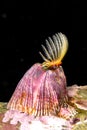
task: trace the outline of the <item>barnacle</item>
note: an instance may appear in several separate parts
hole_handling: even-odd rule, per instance
[[[43,44],[42,47],[45,54],[45,57],[40,51],[40,54],[44,61],[42,64],[42,67],[45,69],[51,68],[55,68],[55,67],[60,65],[63,58],[67,51],[68,47],[68,42],[67,38],[64,34],[60,33],[56,33],[58,34],[53,35],[53,38],[48,37],[48,41],[47,39],[46,42],[47,49]]]
[[[8,109],[15,110],[19,110],[17,111],[28,113],[26,114],[37,116],[48,115],[52,114],[53,115],[58,115],[60,108],[66,104],[67,99],[66,82],[66,78],[63,70],[61,66],[55,69],[55,71],[53,71],[49,69],[46,71],[42,68],[49,68],[54,67],[60,65],[62,59],[67,51],[68,45],[67,39],[65,35],[61,33],[60,33],[53,35],[53,41],[49,36],[49,43],[47,39],[46,41],[47,47],[48,48],[47,50],[43,44],[42,46],[43,48],[47,57],[46,59],[41,52],[40,54],[45,61],[43,64],[39,64],[39,63],[32,66],[25,74],[18,84],[15,91],[10,100],[7,106]]]
[[[60,33],[53,35],[52,39],[49,37],[46,41],[47,49],[43,44],[42,47],[44,51],[45,55],[45,57],[40,51],[40,54],[44,60],[43,64],[37,63],[35,64],[27,71],[19,82],[10,100],[7,105],[7,109],[8,109],[3,118],[2,122],[6,122],[10,121],[10,124],[14,124],[15,126],[18,122],[22,125],[20,125],[20,130],[33,130],[37,129],[46,130],[86,130],[87,128],[87,86],[81,87],[79,87],[75,85],[72,87],[67,87],[66,77],[63,70],[62,66],[60,66],[63,58],[67,51],[68,47],[68,41],[65,35],[61,33]]]
[[[66,77],[63,70],[62,66],[60,66],[62,60],[68,48],[68,41],[65,35],[61,33],[60,33],[53,35],[53,39],[52,39],[49,37],[46,41],[47,49],[43,44],[42,46],[46,56],[45,56],[40,52],[41,55],[44,60],[45,61],[41,64],[42,63],[37,63],[35,64],[28,70],[27,71],[19,82],[10,100],[7,105],[7,107],[8,111],[6,113],[4,118],[3,119],[4,122],[7,122],[10,118],[11,120],[12,118],[11,123],[15,123],[15,120],[20,122],[24,117],[29,119],[33,118],[32,121],[36,118],[37,118],[40,120],[43,116],[45,121],[46,119],[46,116],[48,120],[49,119],[52,117],[59,119],[56,117],[58,117],[61,110],[61,108],[66,109],[67,107],[68,98],[67,94],[66,85],[67,87]],[[48,121],[46,121],[46,122],[50,122]],[[9,118],[8,116],[9,114]],[[18,119],[17,117],[18,115]]]

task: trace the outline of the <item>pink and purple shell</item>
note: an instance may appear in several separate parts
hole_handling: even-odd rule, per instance
[[[34,64],[25,74],[18,84],[15,91],[14,92],[7,106],[8,109],[13,110],[17,110],[21,112],[27,113],[27,114],[36,116],[49,115],[57,115],[59,110],[62,104],[63,105],[65,103],[67,95],[66,88],[66,78],[63,71],[62,67],[60,65],[57,69],[53,70],[45,70],[43,69],[41,64],[37,63],[38,64]]]

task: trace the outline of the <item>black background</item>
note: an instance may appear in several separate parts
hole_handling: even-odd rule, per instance
[[[49,36],[51,37],[54,33],[60,32],[64,33],[67,37],[69,42],[69,49],[66,55],[63,60],[63,64],[62,65],[67,78],[67,82],[68,86],[75,84],[82,85],[86,85],[87,83],[87,8],[86,10],[87,4],[83,2],[72,1],[68,2],[60,0],[53,0],[33,1],[35,0],[29,1],[20,1],[20,2],[13,0],[3,0],[3,1],[0,5],[0,101],[8,101],[10,98],[15,89],[17,84],[23,75],[33,64],[37,62],[41,62],[42,63],[43,61],[38,52],[42,50],[41,45],[41,44],[45,44],[45,39]]]

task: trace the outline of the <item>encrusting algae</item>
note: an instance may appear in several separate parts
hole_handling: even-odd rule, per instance
[[[75,124],[75,116],[77,116],[76,119],[78,119],[79,121],[77,114],[80,109],[74,99],[75,98],[69,95],[71,95],[69,89],[67,89],[67,86],[66,77],[64,73],[63,69],[61,65],[63,59],[67,51],[68,47],[68,42],[67,38],[64,34],[60,33],[56,33],[52,38],[49,37],[46,41],[46,48],[43,44],[42,47],[44,51],[44,54],[40,53],[44,61],[42,64],[38,63],[35,64],[27,71],[19,82],[10,100],[7,105],[7,109],[8,109],[4,116],[3,121],[4,122],[10,121],[11,124],[16,124],[20,121],[20,130],[35,130],[38,123],[38,128],[36,129],[46,130],[77,130],[73,126],[73,124]]]

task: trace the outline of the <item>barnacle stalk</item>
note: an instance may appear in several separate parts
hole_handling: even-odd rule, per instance
[[[43,44],[42,47],[45,54],[45,56],[40,52],[39,52],[44,61],[42,64],[42,67],[45,69],[53,68],[57,67],[61,65],[61,62],[67,51],[68,47],[68,42],[67,38],[64,34],[60,33],[58,33],[52,36],[54,37],[50,38],[49,36],[47,41],[46,39],[46,43],[47,49]]]

